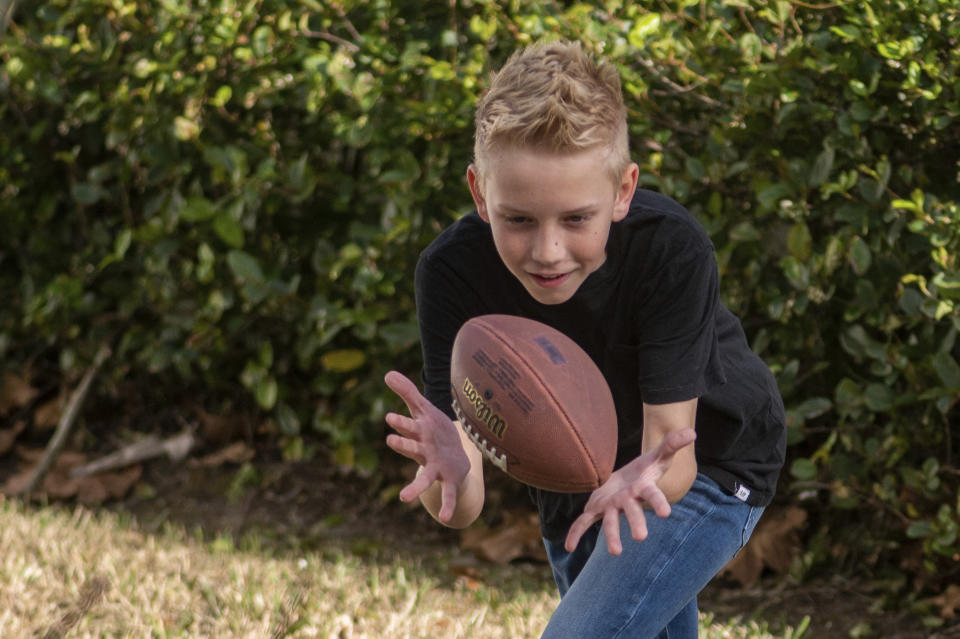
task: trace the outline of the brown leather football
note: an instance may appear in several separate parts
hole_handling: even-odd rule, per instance
[[[612,473],[617,447],[617,418],[611,392],[602,374],[590,357],[571,339],[547,325],[525,318],[507,315],[485,315],[471,319],[461,327],[454,342],[451,360],[453,407],[463,428],[478,447],[493,464],[514,478],[528,485],[557,492],[589,492],[600,486]]]

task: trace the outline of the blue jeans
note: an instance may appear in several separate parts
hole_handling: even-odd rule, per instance
[[[671,516],[660,519],[650,510],[645,510],[648,538],[640,543],[633,540],[625,516],[621,515],[620,528],[623,551],[619,557],[607,553],[605,538],[599,521],[584,535],[575,551],[568,554],[561,543],[545,540],[547,552],[562,599],[541,639],[689,639],[698,637],[697,594],[747,542],[764,509],[747,505],[729,494],[708,477],[699,473],[690,491],[672,506]]]

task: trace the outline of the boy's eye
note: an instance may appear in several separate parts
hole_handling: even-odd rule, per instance
[[[524,216],[508,215],[504,219],[508,224],[515,225],[521,225],[527,223],[530,219]]]

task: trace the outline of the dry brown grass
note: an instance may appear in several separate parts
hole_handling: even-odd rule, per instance
[[[556,604],[556,595],[543,575],[514,570],[477,572],[451,570],[449,556],[366,558],[343,553],[307,553],[297,556],[236,548],[231,539],[221,538],[208,542],[171,527],[159,534],[145,534],[112,513],[95,513],[81,506],[71,510],[28,506],[0,497],[0,624],[4,637],[138,637],[197,637],[277,639],[281,637],[321,637],[325,639],[470,637],[478,639],[537,637]],[[768,639],[774,637],[756,625],[704,624],[704,638]]]

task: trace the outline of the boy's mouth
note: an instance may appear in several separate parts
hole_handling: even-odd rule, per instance
[[[530,273],[531,277],[537,282],[537,284],[545,288],[554,288],[563,284],[571,273],[553,274],[540,274]]]

